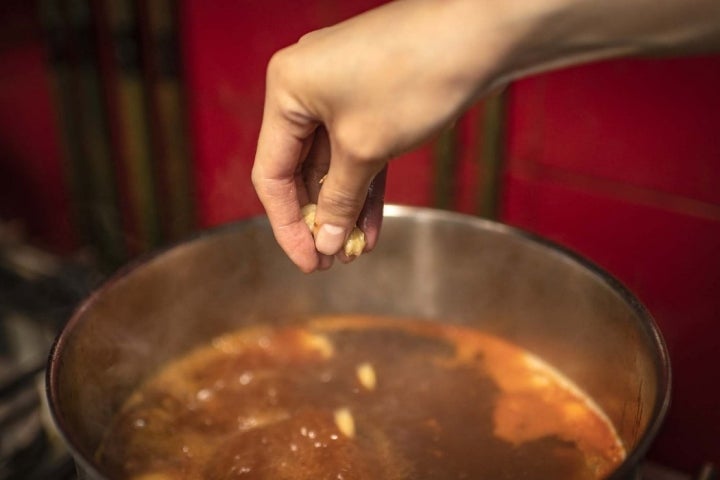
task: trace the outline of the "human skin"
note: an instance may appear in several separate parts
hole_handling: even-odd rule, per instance
[[[380,228],[386,166],[391,159],[420,145],[456,120],[471,104],[489,92],[527,74],[604,58],[633,55],[702,52],[720,50],[720,0],[397,0],[333,26],[307,34],[294,44],[277,52],[268,64],[264,113],[252,175],[255,189],[268,215],[276,239],[290,259],[304,272],[330,268],[334,256],[344,262],[351,260],[340,253],[345,238],[356,224],[365,232],[368,252],[377,244]],[[301,206],[317,202],[315,238],[302,219]]]

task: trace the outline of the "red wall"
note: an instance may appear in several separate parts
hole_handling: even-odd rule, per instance
[[[655,458],[691,470],[707,459],[720,463],[720,394],[717,352],[720,348],[720,57],[659,60],[623,60],[565,70],[518,82],[510,91],[507,116],[507,161],[504,179],[502,220],[533,231],[576,249],[613,273],[640,297],[655,317],[668,344],[674,373],[674,388],[671,412],[653,451]]]

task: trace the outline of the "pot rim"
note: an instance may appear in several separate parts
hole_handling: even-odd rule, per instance
[[[655,404],[647,425],[636,445],[611,475],[609,479],[631,478],[639,462],[645,456],[661,427],[670,405],[672,377],[669,355],[666,344],[652,315],[637,297],[620,281],[600,266],[573,250],[529,231],[492,220],[461,213],[424,207],[386,204],[383,213],[384,217],[412,218],[422,222],[441,220],[445,222],[468,224],[478,226],[482,229],[525,239],[546,249],[549,253],[577,263],[599,279],[622,299],[640,319],[644,330],[654,345],[656,371],[659,382]],[[61,437],[76,463],[82,470],[99,479],[107,478],[101,471],[93,456],[81,451],[60,410],[59,381],[59,372],[62,367],[62,355],[71,333],[82,319],[84,312],[90,308],[104,292],[121,282],[137,269],[149,263],[170,251],[189,246],[210,236],[243,230],[253,225],[266,225],[268,221],[266,215],[259,215],[205,230],[156,250],[140,256],[119,269],[96,288],[80,303],[55,339],[49,353],[45,377],[45,393],[51,417]]]

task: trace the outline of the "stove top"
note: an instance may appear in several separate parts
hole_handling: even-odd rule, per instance
[[[44,404],[44,369],[53,339],[80,300],[87,294],[100,277],[87,262],[76,260],[62,260],[46,252],[28,245],[18,230],[9,224],[0,223],[0,480],[17,479],[29,480],[50,479],[64,480],[74,478],[74,465],[55,430]]]

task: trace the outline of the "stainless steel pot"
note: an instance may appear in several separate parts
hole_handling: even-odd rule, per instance
[[[592,396],[613,422],[630,454],[612,478],[630,478],[658,429],[669,403],[670,371],[665,345],[650,315],[630,292],[598,267],[565,250],[514,228],[472,217],[434,210],[387,206],[379,248],[349,265],[310,275],[301,274],[278,249],[265,218],[254,219],[216,230],[165,251],[122,271],[86,300],[58,337],[51,354],[47,378],[47,390],[52,414],[75,458],[81,478],[105,479],[92,456],[109,423],[131,391],[166,361],[232,328],[264,322],[291,322],[309,314],[348,312],[412,316],[473,326],[508,339],[546,359]]]

